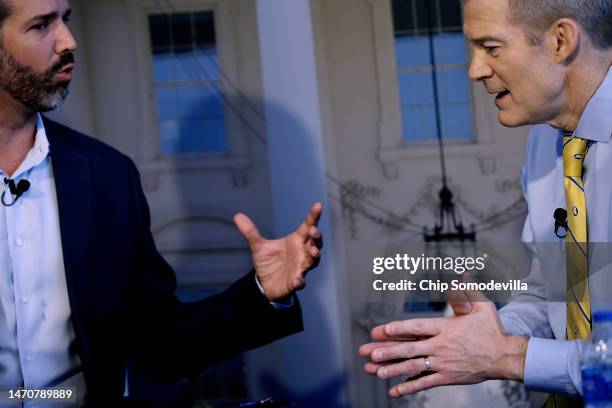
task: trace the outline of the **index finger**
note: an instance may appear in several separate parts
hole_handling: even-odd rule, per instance
[[[392,340],[406,341],[417,340],[417,336],[407,335],[409,336],[395,335],[391,336],[386,333],[385,328],[388,324],[384,324],[376,327],[371,330],[371,338],[376,341],[385,341],[389,340],[394,341]]]
[[[358,350],[359,356],[366,358],[370,357],[372,351],[377,348],[382,348],[394,346],[404,343],[401,341],[385,341],[383,342],[374,342],[365,344],[360,346]]]
[[[298,227],[297,231],[298,235],[304,239],[304,240],[309,239],[309,232],[311,227],[317,227],[320,217],[321,217],[322,207],[321,203],[317,202],[313,206],[310,210],[304,222]]]
[[[313,205],[313,206],[309,212],[309,213],[305,221],[305,224],[309,227],[313,226],[317,227],[322,211],[322,205],[319,201]]]
[[[419,318],[417,319],[413,319],[388,323],[384,327],[384,332],[387,336],[398,337],[413,336],[417,337],[422,336],[434,336],[440,333],[442,324],[444,324],[445,318]]]

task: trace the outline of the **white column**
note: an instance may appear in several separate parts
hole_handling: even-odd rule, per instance
[[[339,302],[336,272],[333,267],[334,247],[332,236],[330,205],[327,198],[323,131],[310,0],[257,0],[257,10],[263,81],[263,94],[265,105],[275,232],[278,237],[292,231],[303,218],[314,202],[322,201],[324,210],[320,226],[326,239],[322,261],[319,267],[308,275],[306,289],[299,293],[304,315],[305,332],[281,341],[270,347],[277,353],[273,377],[268,383],[274,383],[296,402],[323,403],[325,407],[347,406],[345,363],[343,359],[341,324],[341,306]]]

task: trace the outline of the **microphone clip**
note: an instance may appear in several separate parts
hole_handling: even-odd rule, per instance
[[[553,217],[555,221],[555,225],[554,229],[555,235],[559,238],[564,239],[567,235],[568,228],[567,219],[567,211],[562,208],[557,208],[554,212]],[[560,235],[559,230],[560,228],[564,228],[566,232],[565,231],[565,235]]]
[[[16,185],[14,180],[5,177],[4,180],[5,185],[8,185],[11,195],[15,196],[12,202],[8,203],[5,200],[6,190],[4,190],[0,199],[0,200],[4,206],[9,207],[13,206],[23,194],[29,190],[30,186],[30,182],[24,179],[20,180]]]

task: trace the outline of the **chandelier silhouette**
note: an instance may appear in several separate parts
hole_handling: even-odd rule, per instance
[[[476,237],[475,227],[472,223],[468,229],[464,226],[461,220],[459,212],[453,201],[453,194],[448,186],[444,150],[444,145],[441,130],[440,109],[438,91],[438,86],[436,72],[436,61],[433,42],[433,26],[431,8],[430,2],[425,2],[426,6],[429,29],[428,30],[428,38],[430,59],[432,68],[431,70],[435,113],[437,141],[438,141],[442,181],[442,187],[439,193],[439,202],[436,214],[435,225],[431,228],[423,226],[423,236],[425,242],[476,242]]]

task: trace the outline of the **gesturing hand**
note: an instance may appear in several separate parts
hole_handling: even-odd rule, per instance
[[[305,274],[318,265],[320,258],[320,251],[322,247],[322,235],[317,227],[321,212],[321,203],[316,203],[310,211],[305,221],[292,233],[280,239],[268,240],[261,236],[253,222],[244,214],[235,214],[234,221],[238,229],[247,241],[252,254],[253,262],[257,276],[267,298],[271,301],[277,301],[305,287]]]
[[[471,384],[490,379],[501,378],[522,380],[528,338],[505,334],[494,304],[486,299],[480,292],[465,291],[469,303],[462,301],[450,302],[455,314],[446,318],[426,318],[392,322],[374,328],[371,333],[374,342],[361,346],[358,353],[363,357],[368,357],[372,360],[364,365],[364,369],[367,373],[383,378],[402,376],[410,377],[404,382],[393,386],[389,391],[390,396],[399,397],[437,386],[455,384]],[[429,371],[426,362],[426,356],[430,365]]]

